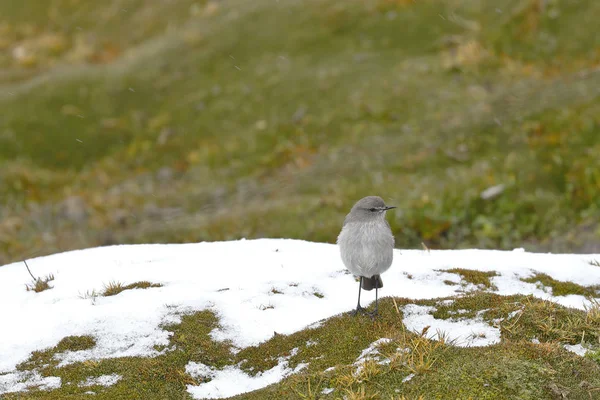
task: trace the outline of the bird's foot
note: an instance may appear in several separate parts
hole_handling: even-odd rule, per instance
[[[353,311],[351,312],[353,316],[355,316],[359,314],[359,313],[363,314],[367,313],[365,309],[363,307],[359,306],[357,306],[357,308]]]

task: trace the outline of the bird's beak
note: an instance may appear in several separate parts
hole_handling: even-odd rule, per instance
[[[386,211],[391,209],[398,208],[395,206],[388,206],[384,207],[384,211],[385,209]]]

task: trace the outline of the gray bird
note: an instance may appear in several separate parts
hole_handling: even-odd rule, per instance
[[[389,269],[393,261],[394,237],[386,218],[386,211],[397,207],[386,205],[382,198],[375,196],[369,196],[363,198],[356,203],[346,217],[341,231],[337,239],[340,250],[342,260],[348,270],[354,275],[359,277],[359,287],[358,302],[355,315],[363,309],[360,304],[361,288],[369,291],[375,288],[376,292],[376,299],[375,310],[371,316],[377,315],[378,309],[378,291],[383,285],[380,275]]]

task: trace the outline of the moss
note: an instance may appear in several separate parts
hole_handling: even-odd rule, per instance
[[[521,278],[522,281],[529,283],[534,283],[552,288],[552,294],[555,296],[564,296],[573,294],[578,295],[595,297],[600,295],[600,285],[586,287],[569,281],[558,281],[546,274],[538,273],[531,277],[527,278]]]
[[[494,271],[482,271],[466,269],[458,268],[452,268],[444,271],[446,272],[458,274],[462,277],[462,279],[477,286],[482,286],[488,289],[492,289],[496,288],[491,284],[490,278],[499,275]]]
[[[55,351],[63,352],[68,350],[69,351],[76,351],[90,349],[96,345],[96,341],[93,337],[89,336],[70,336],[61,340],[56,347]]]
[[[599,349],[595,351],[590,351],[586,353],[586,358],[588,358],[596,362],[600,365],[600,349]]]
[[[328,398],[336,398],[344,393],[361,393],[378,398],[385,398],[401,394],[407,398],[418,398],[422,396],[429,399],[464,398],[491,399],[502,398],[528,399],[551,398],[556,388],[569,388],[569,398],[580,399],[589,399],[589,389],[599,384],[598,365],[566,352],[558,345],[540,346],[524,342],[507,342],[496,346],[477,348],[448,348],[438,354],[438,362],[428,372],[414,376],[409,382],[403,382],[408,375],[408,370],[397,364],[392,366],[374,364],[378,370],[372,373],[372,378],[363,380],[355,379],[344,380],[343,376],[348,372],[343,367],[328,373],[306,373],[289,379],[278,385],[238,397],[246,399],[273,398],[296,399],[326,388],[335,388],[335,392]],[[592,378],[593,383],[586,379]]]
[[[56,347],[40,352],[34,352],[29,360],[18,367],[21,371],[37,369],[43,376],[59,376],[63,382],[60,389],[51,391],[41,391],[33,389],[28,393],[8,394],[8,398],[27,398],[60,399],[70,396],[82,396],[90,388],[80,387],[76,384],[85,381],[88,377],[108,374],[118,374],[123,378],[114,385],[106,388],[98,388],[97,397],[102,399],[121,398],[141,398],[156,399],[180,397],[186,393],[186,385],[200,383],[185,373],[185,365],[190,361],[200,362],[217,368],[234,363],[229,344],[225,342],[216,342],[211,339],[210,332],[219,326],[218,321],[214,314],[208,311],[203,311],[188,315],[183,315],[180,323],[162,327],[171,332],[170,342],[163,354],[153,358],[141,357],[128,357],[85,361],[58,368],[54,355],[66,351],[83,350],[96,344],[92,337],[66,337]]]
[[[554,391],[569,387],[571,399],[589,399],[588,391],[600,385],[600,366],[592,354],[585,359],[566,351],[559,342],[567,337],[554,332],[544,333],[543,327],[549,319],[580,322],[561,327],[571,329],[577,342],[581,340],[580,332],[585,331],[585,340],[588,346],[597,345],[598,337],[592,332],[597,325],[592,309],[587,314],[527,296],[501,296],[491,293],[477,292],[453,299],[453,304],[436,300],[380,299],[380,318],[374,320],[346,313],[324,320],[318,327],[305,329],[290,335],[275,334],[269,341],[232,353],[229,343],[211,340],[210,332],[219,326],[217,317],[208,310],[182,316],[180,323],[164,326],[172,335],[162,354],[154,358],[132,357],[86,361],[59,368],[53,354],[65,351],[82,349],[95,345],[92,338],[67,337],[53,349],[34,353],[29,361],[20,366],[21,370],[38,369],[43,376],[60,376],[63,383],[61,389],[5,395],[7,399],[26,398],[60,399],[70,396],[81,396],[88,388],[80,388],[75,384],[93,376],[116,373],[123,377],[115,386],[94,389],[100,399],[141,397],[150,399],[186,397],[187,386],[202,383],[185,373],[185,365],[192,360],[218,369],[238,365],[252,376],[276,366],[282,357],[288,360],[288,367],[294,368],[301,364],[307,364],[302,371],[264,389],[236,396],[240,399],[291,399],[319,397],[323,388],[336,388],[327,398],[363,393],[381,398],[402,395],[409,399],[424,396],[429,399],[458,398],[505,398],[528,399],[550,398]],[[460,348],[437,342],[407,331],[402,322],[402,306],[413,303],[437,306],[437,317],[450,318],[459,310],[466,310],[460,317],[471,317],[479,314],[487,322],[499,321],[502,333],[502,343],[493,346],[480,348]],[[379,345],[375,360],[369,362],[357,373],[355,362],[363,350],[379,338],[389,338],[390,342]],[[535,336],[541,341],[535,345],[529,340]],[[416,374],[409,382],[402,381],[412,373]],[[387,364],[376,362],[388,358]]]

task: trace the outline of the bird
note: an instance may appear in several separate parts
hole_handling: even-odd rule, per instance
[[[361,288],[368,291],[375,289],[376,293],[375,309],[370,315],[374,318],[378,313],[378,289],[384,286],[380,275],[389,269],[392,263],[395,240],[389,224],[386,219],[386,212],[397,207],[393,206],[387,206],[382,198],[378,196],[367,196],[356,202],[345,218],[341,231],[337,239],[337,243],[340,251],[341,258],[348,271],[359,278],[359,288],[357,309],[352,313],[365,312],[360,303]]]

